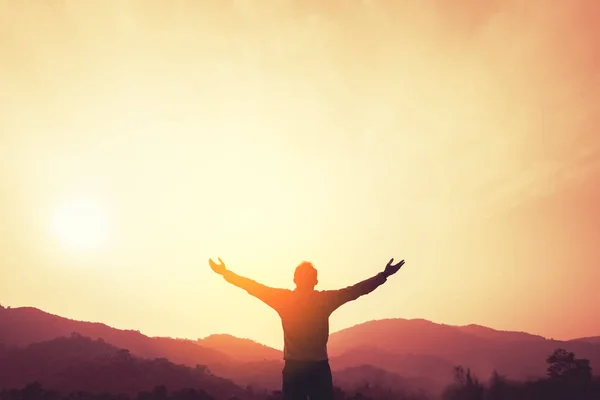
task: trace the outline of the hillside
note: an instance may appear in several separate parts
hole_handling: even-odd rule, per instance
[[[35,308],[24,307],[20,308],[0,308],[0,343],[9,346],[26,346],[30,344],[49,340],[59,337],[69,336],[74,332],[93,339],[102,338],[107,342],[119,348],[128,349],[131,353],[141,357],[154,358],[166,357],[174,363],[194,366],[198,364],[210,365],[232,361],[228,355],[220,351],[202,345],[190,340],[178,340],[170,338],[155,338],[144,335],[137,331],[116,329],[101,323],[77,321],[47,313]]]
[[[554,349],[561,347],[573,352],[579,357],[588,358],[593,366],[600,365],[600,345],[583,341],[556,341],[525,333],[498,331],[483,327],[460,327],[437,324],[423,320],[388,319],[384,320],[371,321],[331,334],[329,342],[330,354],[336,357],[345,357],[345,366],[357,366],[368,356],[370,364],[379,366],[386,365],[392,371],[405,374],[405,370],[397,370],[395,361],[399,356],[408,354],[438,358],[434,365],[461,365],[468,366],[480,376],[487,379],[494,369],[511,378],[518,379],[544,376],[546,367],[545,359]],[[362,348],[372,348],[360,356],[349,357],[348,354]]]
[[[0,388],[17,388],[36,381],[46,388],[66,393],[76,391],[134,394],[144,391],[149,391],[157,386],[164,385],[170,390],[180,390],[186,388],[197,388],[205,391],[215,398],[223,399],[235,395],[241,398],[249,398],[249,394],[230,381],[213,375],[203,367],[192,368],[174,364],[163,358],[153,359],[145,359],[133,356],[127,351],[111,345],[100,339],[95,340],[75,334],[68,338],[63,337],[22,347],[7,349],[0,353]]]
[[[419,354],[401,354],[388,351],[373,347],[365,347],[353,348],[338,356],[331,357],[330,363],[332,368],[336,372],[366,365],[370,365],[391,372],[408,379],[418,380],[424,378],[437,384],[444,385],[451,380],[454,365],[449,361],[438,357]]]
[[[588,337],[573,339],[573,341],[578,341],[592,343],[596,344],[600,344],[600,336],[594,336],[592,337]]]
[[[369,394],[369,388],[376,388],[384,393],[390,390],[404,397],[413,394],[425,393],[434,395],[440,393],[444,387],[429,379],[424,378],[408,379],[398,374],[370,365],[362,365],[355,367],[351,367],[335,371],[334,384],[351,393],[358,392],[365,394]]]
[[[456,327],[462,332],[485,339],[503,341],[526,341],[530,340],[534,341],[542,339],[546,339],[544,337],[523,332],[519,332],[495,330],[481,325],[472,324],[470,325]]]
[[[453,367],[459,365],[470,367],[481,379],[487,379],[494,370],[513,379],[545,376],[546,357],[559,347],[572,351],[579,357],[589,359],[596,375],[600,370],[600,344],[594,343],[594,338],[586,338],[569,341],[556,341],[522,332],[500,331],[477,325],[457,326],[438,324],[421,319],[387,319],[367,322],[331,334],[329,342],[330,361],[334,375],[343,378],[344,370],[349,371],[369,365],[397,375],[414,383],[427,381],[427,387],[444,385],[451,380]],[[166,338],[152,338],[135,331],[126,331],[112,328],[104,324],[74,321],[31,308],[0,309],[0,354],[7,352],[2,348],[21,347],[50,340],[76,332],[94,339],[102,338],[104,342],[117,348],[128,349],[132,355],[151,359],[165,358],[176,364],[182,364],[193,368],[198,364],[206,366],[216,375],[232,380],[239,385],[276,390],[281,387],[282,352],[248,339],[242,339],[226,334],[212,335],[196,341]]]
[[[252,340],[239,338],[226,334],[214,334],[202,339],[198,339],[196,343],[204,347],[214,349],[228,355],[232,359],[243,362],[249,362],[265,360],[281,360],[283,356],[282,352]]]

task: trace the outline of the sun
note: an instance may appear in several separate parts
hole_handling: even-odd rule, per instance
[[[110,227],[110,220],[107,210],[98,204],[85,200],[68,201],[61,205],[57,210],[54,216],[53,225],[53,231],[61,242],[70,249],[77,250],[93,250],[98,249],[104,246],[108,239]]]

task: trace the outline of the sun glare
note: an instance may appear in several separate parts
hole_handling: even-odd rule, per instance
[[[56,212],[53,223],[53,231],[64,245],[74,250],[92,250],[100,248],[107,242],[110,226],[107,210],[92,202],[84,201],[72,201],[62,205]]]

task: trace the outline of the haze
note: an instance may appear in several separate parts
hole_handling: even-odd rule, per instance
[[[598,133],[600,80],[599,7],[595,1],[474,1],[382,1],[65,1],[45,2],[0,0],[0,302],[14,306],[29,305],[75,319],[96,321],[153,335],[194,338],[225,332],[281,348],[280,321],[272,311],[213,274],[205,261],[220,256],[233,271],[273,286],[291,287],[294,266],[307,259],[319,269],[319,289],[347,286],[381,271],[390,257],[408,260],[402,271],[377,292],[338,311],[330,322],[333,331],[378,318],[421,318],[454,325],[476,323],[500,329],[526,331],[560,339],[600,335],[599,259],[600,139]],[[81,252],[64,245],[52,230],[56,214],[74,198],[88,199],[111,219],[105,243]]]

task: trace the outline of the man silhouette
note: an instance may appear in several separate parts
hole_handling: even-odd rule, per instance
[[[404,260],[394,265],[392,257],[383,271],[368,279],[349,287],[337,290],[318,291],[313,288],[318,284],[317,271],[311,263],[303,262],[295,269],[294,282],[297,287],[293,290],[272,288],[236,274],[227,269],[220,257],[218,264],[209,258],[209,264],[214,272],[223,276],[226,281],[245,290],[277,311],[281,319],[284,336],[284,360],[282,392],[285,400],[304,400],[308,397],[312,400],[330,400],[334,398],[332,376],[328,360],[327,347],[329,332],[329,316],[338,308],[346,303],[371,292],[386,281],[388,277],[396,273],[404,264]]]

